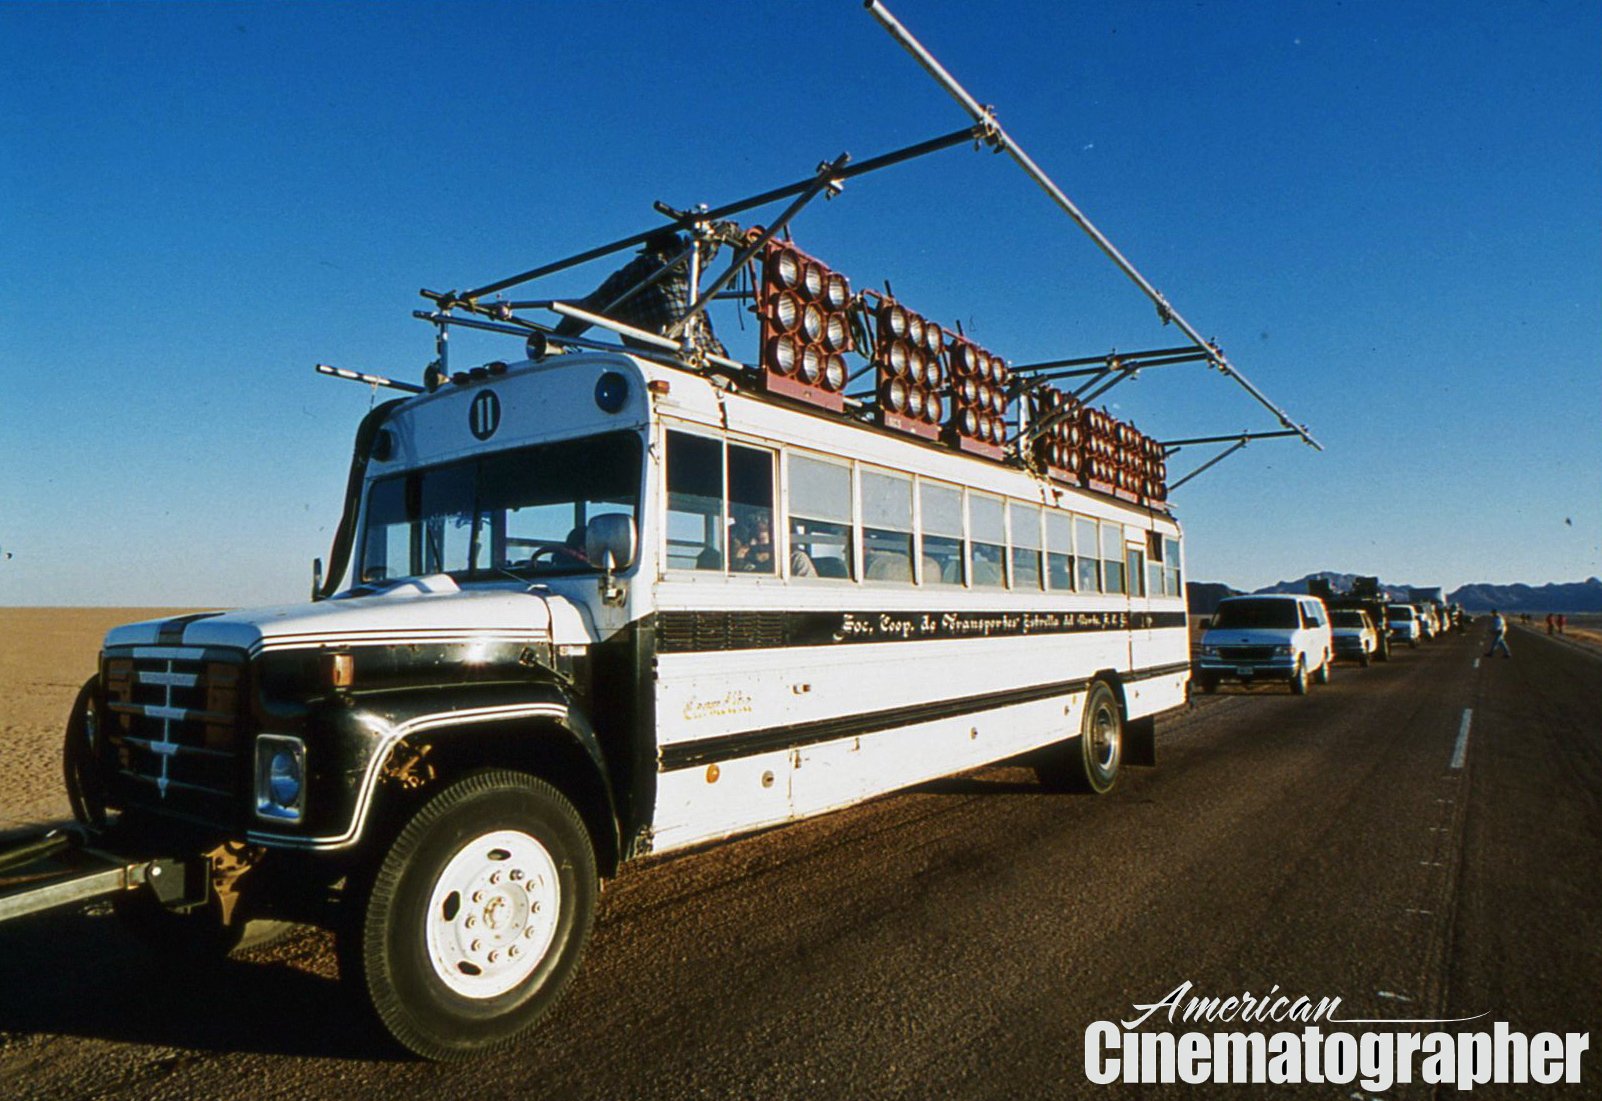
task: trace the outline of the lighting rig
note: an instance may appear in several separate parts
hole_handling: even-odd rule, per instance
[[[462,371],[449,366],[449,331],[456,326],[523,338],[532,360],[574,349],[622,350],[652,362],[720,377],[722,385],[764,393],[830,415],[863,421],[995,461],[1028,465],[1052,479],[1163,507],[1168,493],[1256,439],[1294,436],[1321,450],[1316,440],[1245,378],[1216,344],[1208,341],[1130,263],[1000,126],[991,108],[981,106],[877,0],[866,0],[870,13],[969,114],[973,125],[857,163],[843,153],[800,180],[720,207],[676,210],[658,202],[656,209],[689,238],[683,250],[609,304],[591,310],[557,298],[512,302],[500,296],[510,288],[639,246],[662,232],[658,226],[465,292],[421,291],[434,308],[413,313],[436,327],[435,359],[425,372],[426,389],[469,384],[504,365]],[[837,196],[850,179],[960,145],[1007,153],[1153,303],[1163,324],[1179,328],[1191,343],[1152,351],[1050,361],[1010,368],[1000,357],[884,295],[851,292],[850,281],[789,242],[787,225],[813,198]],[[1239,385],[1276,417],[1284,429],[1158,442],[1091,406],[1093,401],[1146,368],[1202,361]],[[750,297],[760,322],[760,351],[756,365],[709,353],[685,337],[691,321],[717,299]],[[633,328],[605,315],[679,268],[687,271],[691,300],[686,316],[660,334]],[[1165,459],[1185,446],[1227,444],[1226,449],[1169,486]],[[520,315],[530,309],[548,310],[583,327],[605,328],[627,345],[568,331]],[[852,373],[844,357],[854,352],[869,362],[855,374],[874,372],[874,389],[864,402],[844,394]],[[789,199],[789,204],[763,228],[740,230],[732,216]],[[418,387],[375,375],[323,366],[323,373],[407,391]],[[719,275],[704,272],[712,243],[731,245],[733,259]],[[747,271],[753,276],[748,296],[728,289]],[[1069,393],[1050,384],[1069,378],[1080,388]],[[1022,425],[1009,424],[1020,404],[1026,410]]]

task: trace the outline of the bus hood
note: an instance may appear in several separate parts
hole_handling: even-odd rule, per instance
[[[105,637],[105,646],[218,646],[255,652],[295,648],[414,645],[482,641],[522,641],[587,646],[597,638],[586,611],[566,598],[548,591],[519,588],[461,589],[448,576],[414,578],[315,603],[197,614],[114,627]]]

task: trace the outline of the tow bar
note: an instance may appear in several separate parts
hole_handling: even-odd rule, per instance
[[[185,911],[206,903],[209,890],[207,863],[203,857],[132,859],[88,846],[86,834],[70,826],[27,838],[0,850],[0,922],[60,907],[148,888],[165,907]]]

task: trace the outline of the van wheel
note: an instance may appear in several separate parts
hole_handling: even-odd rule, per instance
[[[1314,678],[1316,682],[1321,685],[1326,685],[1330,683],[1332,674],[1332,662],[1330,657],[1327,653],[1322,664],[1315,674]]]
[[[1296,695],[1307,695],[1309,682],[1304,660],[1299,655],[1296,665],[1295,670],[1289,682],[1292,693]]]
[[[555,1004],[575,972],[591,928],[598,890],[593,846],[576,808],[549,783],[522,773],[495,771],[474,774],[448,787],[423,805],[401,830],[342,929],[341,962],[364,984],[374,1012],[395,1040],[414,1053],[435,1061],[463,1059],[512,1044]]]
[[[1123,727],[1120,709],[1114,692],[1105,682],[1097,680],[1091,687],[1086,697],[1079,734],[1048,749],[1036,767],[1038,778],[1049,789],[1106,794],[1114,788],[1118,780],[1122,756]]]
[[[1360,658],[1360,666],[1366,668],[1371,664],[1372,657],[1370,651],[1366,650],[1362,651]]]
[[[1214,693],[1218,690],[1219,683],[1216,678],[1202,676],[1195,678],[1195,682],[1203,693],[1210,694]]]

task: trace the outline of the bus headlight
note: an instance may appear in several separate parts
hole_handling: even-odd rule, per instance
[[[257,737],[255,760],[256,813],[259,817],[280,821],[299,821],[303,816],[305,789],[305,746],[300,738],[281,735],[264,734]]]

